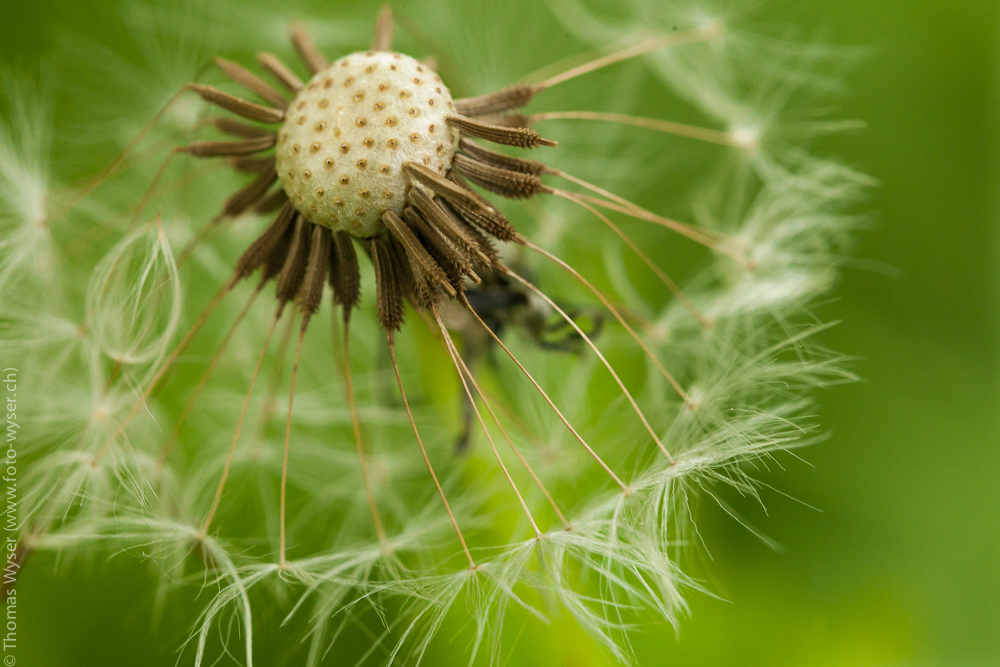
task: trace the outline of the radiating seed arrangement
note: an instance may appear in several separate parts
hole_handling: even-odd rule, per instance
[[[793,322],[828,287],[845,227],[844,203],[856,197],[864,179],[839,166],[773,142],[751,124],[719,129],[599,111],[528,111],[551,88],[647,55],[677,50],[678,90],[704,72],[683,57],[685,48],[723,49],[724,28],[717,20],[640,38],[550,68],[533,79],[474,97],[454,96],[444,69],[394,50],[393,15],[381,12],[370,49],[329,61],[300,26],[290,31],[299,64],[262,52],[253,66],[215,58],[216,85],[191,81],[152,122],[150,129],[183,99],[197,104],[216,139],[175,146],[141,198],[125,239],[97,266],[88,289],[87,320],[78,335],[114,363],[101,393],[127,383],[122,405],[93,409],[97,426],[61,466],[39,467],[46,489],[31,510],[21,562],[32,551],[106,539],[167,557],[169,577],[181,582],[195,559],[218,587],[193,633],[196,666],[210,663],[211,631],[235,608],[249,664],[254,649],[251,589],[268,582],[300,597],[281,617],[310,602],[308,665],[319,665],[344,627],[363,625],[374,635],[364,660],[420,662],[451,609],[475,626],[471,651],[497,659],[506,609],[517,606],[540,618],[554,605],[566,610],[617,658],[628,662],[629,613],[650,608],[674,624],[685,608],[680,591],[700,587],[681,572],[674,554],[689,542],[687,492],[723,481],[752,496],[757,488],[742,468],[808,439],[810,424],[799,422],[810,389],[845,377]],[[718,177],[717,191],[735,190],[718,208],[742,217],[730,232],[674,221],[554,165],[561,153],[548,121],[663,132],[737,155],[736,178]],[[215,216],[174,255],[161,226],[147,249],[141,215],[166,186],[170,162],[192,158],[238,172],[242,188],[213,202]],[[237,218],[248,233],[229,276],[176,344],[181,276],[211,234]],[[616,219],[679,235],[699,246],[712,265],[694,297],[666,275],[647,236],[635,241]],[[447,359],[427,374],[457,380],[462,418],[458,434],[423,411],[406,370]],[[566,261],[546,218],[524,219],[541,201],[572,221],[574,240],[603,233],[605,268]],[[238,393],[203,439],[187,438],[184,425],[214,404],[211,380],[228,353],[239,358]],[[322,416],[303,427],[295,420],[318,413],[295,389],[304,374],[313,384],[342,385],[343,402],[325,392],[321,409],[344,408],[348,459]],[[154,400],[188,364],[198,376],[159,435],[141,436]],[[384,356],[387,372],[357,389],[350,345],[361,329],[365,346]],[[673,296],[663,315],[650,314],[631,285],[623,256],[654,278],[660,297]],[[264,510],[259,533],[233,536],[229,522],[244,510],[243,486],[256,480]],[[248,294],[208,357],[187,354],[240,291]],[[536,258],[595,305],[578,306],[554,297],[526,257]],[[48,217],[55,219],[80,203],[132,158],[148,127],[110,168]],[[333,348],[304,345],[326,300],[333,315]],[[258,335],[239,336],[272,289],[278,304]],[[138,288],[124,279],[140,247],[148,253]],[[545,358],[527,361],[517,334],[530,338]],[[606,380],[613,396],[596,407],[587,395]],[[642,368],[644,387],[617,363],[627,357]],[[267,426],[280,409],[283,439],[267,440]],[[405,325],[432,332],[417,349]],[[726,98],[719,88],[705,93],[706,109]],[[286,379],[291,389],[278,408],[270,402]],[[621,163],[612,145],[598,172]],[[115,510],[81,509],[94,496]],[[372,294],[375,308],[370,327],[362,297]],[[265,384],[268,398],[257,414],[253,398]],[[484,364],[505,369],[480,378]],[[398,400],[398,423],[385,405]],[[143,289],[159,295],[138,305]],[[376,622],[359,619],[369,605]],[[135,509],[117,501],[131,493]],[[283,381],[285,356],[294,359]]]
[[[384,330],[403,400],[409,406],[396,362],[393,334],[402,326],[407,303],[432,320],[442,335],[468,399],[493,450],[497,449],[475,397],[483,394],[451,338],[440,311],[443,298],[459,302],[514,361],[577,440],[627,495],[632,491],[585,440],[501,340],[477,314],[464,294],[469,285],[483,282],[479,273],[490,272],[515,280],[545,300],[586,342],[607,368],[650,437],[668,460],[674,459],[620,378],[593,342],[561,307],[501,261],[495,243],[514,243],[530,247],[565,268],[597,295],[686,401],[686,393],[627,323],[623,315],[571,266],[525,239],[493,203],[476,191],[472,184],[502,197],[522,199],[544,194],[566,197],[615,227],[595,206],[655,217],[634,205],[535,160],[496,152],[479,141],[528,150],[557,144],[530,128],[527,117],[514,113],[550,86],[665,46],[665,39],[654,40],[584,65],[534,86],[517,85],[478,97],[455,100],[437,73],[408,56],[391,52],[391,15],[385,10],[373,45],[385,50],[351,54],[329,65],[304,32],[293,30],[293,43],[314,75],[306,84],[273,55],[260,55],[259,62],[286,89],[284,94],[241,66],[220,59],[216,62],[225,75],[265,102],[255,103],[203,84],[189,86],[207,102],[254,123],[280,125],[275,131],[221,117],[215,126],[240,140],[194,143],[179,150],[197,157],[234,159],[235,168],[257,174],[250,184],[229,198],[221,216],[278,208],[274,221],[238,260],[234,279],[219,298],[259,269],[262,285],[275,280],[279,305],[272,332],[288,303],[295,302],[303,315],[294,367],[298,369],[303,337],[311,317],[319,310],[326,283],[344,312],[345,334],[362,288],[356,247],[371,259],[376,278],[378,322]],[[477,567],[426,452],[411,413],[414,434],[472,569]],[[569,178],[606,198],[570,194],[542,183],[545,174]],[[498,451],[495,456],[538,539],[543,535]],[[508,436],[508,442],[568,528],[563,512]],[[285,471],[283,475],[280,565],[285,566]],[[711,247],[718,247],[718,238],[674,224],[680,230]],[[377,502],[366,477],[373,522],[383,536]],[[203,530],[208,530],[224,488],[228,467]],[[290,440],[292,406],[290,401],[285,448],[285,468]],[[365,455],[358,435],[358,456]]]

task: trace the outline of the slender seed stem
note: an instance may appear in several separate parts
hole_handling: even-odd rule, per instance
[[[617,63],[633,59],[665,47],[710,41],[717,38],[720,34],[718,29],[703,29],[663,35],[647,39],[625,49],[595,59],[591,61],[570,69],[533,85],[533,88],[537,93],[564,82]]]
[[[513,361],[527,378],[566,427],[588,453],[622,490],[628,494],[628,488],[622,481],[578,432],[563,414],[545,391],[530,373],[495,333],[480,318],[478,314],[471,307],[467,306],[476,318],[484,327],[495,341]]]
[[[215,230],[218,225],[226,216],[218,214],[207,223],[202,226],[195,235],[189,239],[178,254],[177,265],[182,267],[188,260],[198,245],[207,238],[210,233]]]
[[[128,230],[131,231],[135,226],[149,202],[152,198],[156,189],[166,173],[175,156],[179,154],[180,150],[176,147],[171,150],[154,177],[150,185],[140,201],[128,225]]]
[[[606,122],[628,125],[654,130],[710,143],[733,147],[745,147],[731,133],[677,122],[622,114],[582,111],[567,111],[565,112],[552,112],[535,114],[528,116],[528,124],[532,125],[538,122],[552,120],[582,120]]]
[[[177,420],[166,443],[163,447],[158,461],[161,466],[165,465],[179,437],[181,431],[193,407],[200,397],[233,337],[250,310],[260,292],[260,288],[254,290],[244,307],[239,314],[212,358],[209,365],[203,373],[198,384],[186,403],[180,416]]]
[[[283,569],[287,568],[286,553],[286,510],[287,476],[294,397],[299,366],[308,317],[305,317],[301,328],[294,361],[289,396],[282,464],[282,470],[280,494],[279,551],[279,568]],[[295,321],[293,316],[289,321]]]
[[[487,395],[479,386],[465,361],[459,355],[458,359],[491,416],[516,456],[542,492],[565,528],[569,530],[570,524],[541,480],[516,446],[494,412],[489,402]],[[461,302],[465,307],[498,343],[499,339],[495,334],[472,307],[463,293],[461,297]]]
[[[199,537],[204,539],[220,504],[224,488],[231,469],[237,444],[248,411],[254,388],[258,379],[268,348],[282,313],[280,307],[266,336],[264,345],[253,372],[248,390],[243,403],[240,414],[231,443],[221,478],[215,494],[211,508],[199,533]]]
[[[350,359],[349,310],[345,310],[344,321],[343,360],[345,391],[354,434],[361,475],[375,530],[380,543],[385,543],[386,535],[381,521],[371,481],[366,454],[364,448],[354,392]]]
[[[289,317],[282,331],[275,354],[275,359],[265,395],[265,399],[261,409],[258,425],[258,434],[262,440],[265,431],[273,416],[275,409],[275,400],[279,391],[286,362],[287,352],[290,346],[295,323],[295,317]]]
[[[606,216],[602,214],[589,204],[575,195],[551,188],[550,192],[554,195],[568,200],[582,207],[597,217],[616,233],[630,248],[633,252],[658,278],[674,295],[703,328],[710,329],[714,326],[714,322],[698,309],[687,297],[679,287],[637,244]],[[537,250],[544,252],[540,248],[533,246]],[[566,269],[573,273],[567,265]]]
[[[601,200],[594,200],[583,195],[575,195],[581,198],[606,208],[622,212],[633,217],[653,222],[682,235],[691,240],[717,251],[719,243],[726,240],[725,236],[716,232],[659,216],[626,199],[575,176],[554,168],[547,168],[547,173],[572,182],[614,202],[617,207]]]
[[[527,247],[533,249],[560,266],[598,297],[606,307],[636,342],[665,378],[688,405],[692,404],[687,393],[680,385],[674,377],[662,364],[638,335],[621,314],[599,290],[570,265],[556,256],[530,242],[526,242]]]
[[[570,317],[550,298],[534,285],[508,268],[506,272],[544,300],[576,331],[592,350],[612,376],[622,392],[654,441],[661,450],[672,463],[673,458],[649,423],[645,416],[617,373],[599,349],[574,320]]]
[[[499,465],[531,525],[537,539],[541,539],[541,533],[524,499],[501,457],[493,439],[488,429],[466,380],[466,373],[475,386],[476,382],[468,370],[457,351],[450,335],[440,317],[440,314],[435,307],[433,314],[446,343],[449,353],[465,392],[474,411]],[[482,398],[482,394],[476,385],[477,392]],[[495,415],[490,411],[492,416],[499,425]]]
[[[447,513],[460,542],[463,550],[468,560],[470,569],[476,570],[477,566],[473,558],[441,485],[430,461],[416,425],[402,382],[396,357],[392,331],[387,331],[386,335],[392,364],[400,391],[409,420],[425,463],[445,507]]]
[[[58,209],[49,219],[58,219],[76,207],[91,193],[116,173],[132,153],[170,109],[188,90],[186,84],[172,96],[167,102],[129,143],[110,165],[79,191],[62,207]],[[197,80],[210,65],[206,64],[201,69],[194,79]]]

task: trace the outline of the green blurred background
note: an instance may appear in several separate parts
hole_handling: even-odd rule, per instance
[[[692,615],[676,635],[659,625],[634,638],[641,665],[1000,665],[1000,311],[1000,244],[998,150],[1000,3],[995,0],[801,0],[770,9],[767,16],[818,32],[829,42],[870,46],[870,57],[850,74],[841,117],[863,119],[868,127],[862,135],[836,138],[821,146],[881,181],[870,200],[871,224],[859,234],[856,257],[823,317],[843,322],[824,337],[830,347],[859,357],[855,369],[864,382],[831,390],[821,397],[823,422],[832,440],[803,453],[810,466],[791,460],[764,480],[802,503],[777,493],[766,493],[767,515],[748,501],[732,502],[781,547],[775,550],[706,505],[698,525],[712,553],[695,569],[723,599],[692,595]],[[127,556],[61,567],[55,560],[38,558],[19,581],[20,664],[53,667],[90,665],[172,665],[192,618],[172,609],[158,625],[151,620],[146,566]],[[0,30],[0,63],[32,66],[55,47],[60,35],[82,30],[99,39],[100,25],[92,6],[114,0],[21,2],[5,0]],[[507,664],[602,665],[609,661],[568,623],[527,629]]]

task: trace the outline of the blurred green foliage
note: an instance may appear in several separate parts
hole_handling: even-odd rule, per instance
[[[1000,329],[1000,249],[998,147],[999,4],[994,0],[844,0],[804,1],[769,8],[765,16],[834,43],[869,46],[871,55],[849,77],[841,117],[866,121],[865,133],[825,141],[822,147],[880,180],[868,206],[870,220],[833,302],[821,308],[824,318],[843,321],[824,337],[829,347],[855,355],[862,384],[840,387],[822,397],[822,421],[833,435],[829,442],[801,453],[808,464],[784,457],[787,469],[770,471],[764,480],[781,491],[766,494],[767,511],[737,497],[729,501],[782,548],[772,549],[706,501],[698,525],[712,557],[694,568],[723,599],[692,595],[692,615],[676,636],[659,624],[633,638],[639,665],[845,665],[1000,665]],[[172,665],[193,617],[168,604],[165,618],[152,619],[153,593],[146,584],[147,566],[126,555],[108,562],[75,563],[65,568],[45,557],[32,562],[19,583],[20,664],[53,667],[93,665]],[[19,2],[6,1],[0,29],[0,63],[34,66],[70,31],[102,40],[103,13],[114,14],[114,0]],[[604,665],[608,660],[570,623],[525,626],[507,664]],[[260,665],[284,653],[279,646],[261,646]],[[461,642],[456,642],[453,664],[463,664]]]

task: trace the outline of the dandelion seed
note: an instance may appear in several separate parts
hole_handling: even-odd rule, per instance
[[[676,554],[687,540],[688,496],[724,482],[752,496],[759,491],[746,468],[814,437],[802,415],[807,388],[845,379],[835,358],[808,341],[815,328],[795,331],[794,317],[830,285],[846,227],[845,202],[855,199],[865,179],[783,143],[776,91],[760,104],[739,107],[726,64],[745,43],[718,17],[687,17],[683,28],[650,35],[650,25],[604,21],[579,0],[549,0],[556,15],[575,14],[575,30],[613,45],[492,91],[461,98],[459,69],[446,44],[431,62],[394,52],[394,19],[388,8],[379,15],[370,48],[329,60],[298,23],[290,32],[298,65],[261,52],[256,69],[218,57],[211,84],[196,76],[153,120],[193,98],[208,115],[193,125],[198,133],[150,169],[125,239],[108,251],[89,280],[86,323],[20,306],[0,317],[5,349],[37,349],[77,335],[85,362],[37,360],[88,400],[67,447],[43,461],[32,480],[43,492],[32,503],[32,549],[67,550],[93,539],[163,547],[180,573],[193,546],[218,590],[191,635],[196,666],[209,662],[208,635],[227,609],[238,609],[248,664],[253,657],[251,590],[263,582],[302,593],[286,623],[311,602],[309,665],[318,665],[339,633],[332,624],[364,623],[362,607],[381,617],[367,656],[420,662],[449,610],[465,599],[473,625],[472,658],[488,649],[496,662],[504,619],[511,606],[542,619],[535,597],[557,600],[612,656],[627,662],[631,614],[649,608],[673,624],[686,609],[681,592],[700,588],[678,569]],[[609,128],[653,142],[697,142],[737,174],[712,180],[691,204],[695,223],[667,217],[625,181],[660,177],[653,165],[612,148],[589,171],[572,126]],[[561,102],[549,92],[638,60],[705,113],[704,122],[680,123],[653,111],[530,110],[529,106]],[[202,185],[218,205],[173,260],[167,230],[139,221],[172,187],[183,211],[204,212],[181,192],[195,158],[229,168],[246,181],[226,198],[209,178]],[[107,169],[52,214],[46,194],[12,207],[56,222],[109,181],[127,178],[152,125]],[[659,265],[653,239],[669,230],[704,257],[705,274],[682,287]],[[414,365],[455,380],[466,423],[456,438],[411,373]],[[170,346],[182,318],[180,288],[190,270],[230,276],[175,346]],[[263,520],[257,533],[222,542],[228,513],[258,502]],[[283,429],[271,423],[287,350],[294,346]],[[332,338],[308,337],[329,286]],[[271,356],[278,356],[263,409],[255,410],[255,388]],[[274,285],[277,309],[259,317],[260,294]],[[581,308],[554,295],[574,288],[585,295]],[[49,329],[32,348],[23,342],[32,325]],[[6,184],[18,170],[2,168],[2,199],[17,199]],[[247,419],[260,420],[253,443],[242,443]],[[287,318],[287,340],[269,352],[282,318]],[[633,270],[656,277],[656,287],[634,285]],[[205,366],[197,381],[185,384],[184,365]],[[163,414],[174,417],[168,435],[152,433]],[[363,361],[387,353],[391,373]],[[229,303],[254,274],[257,282],[235,306]],[[417,27],[403,24],[408,39],[431,41]],[[233,266],[223,251],[238,243],[244,248]],[[58,400],[49,397],[37,409],[58,412]],[[596,263],[574,246],[598,248]],[[88,369],[69,380],[63,366]],[[428,345],[421,320],[442,348]],[[0,245],[18,241],[4,226]],[[11,162],[0,143],[0,169]],[[228,322],[217,335],[206,323]]]

